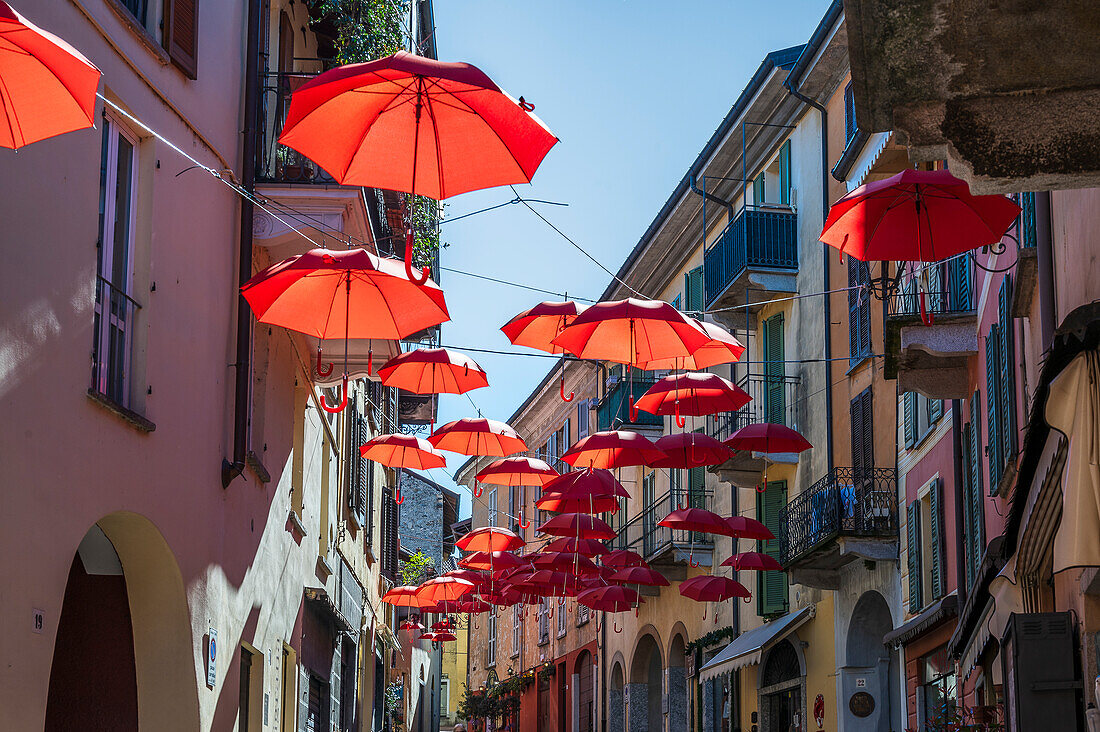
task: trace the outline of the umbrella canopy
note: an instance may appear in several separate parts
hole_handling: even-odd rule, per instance
[[[706,509],[688,508],[674,510],[658,523],[659,526],[666,527],[676,530],[681,530],[710,533],[728,536],[730,531],[729,526],[722,517]]]
[[[699,416],[737,410],[749,403],[752,399],[747,393],[724,378],[712,373],[681,373],[667,376],[656,382],[635,404],[636,408],[658,415],[678,415]]]
[[[406,620],[399,625],[402,630],[407,630],[420,631],[426,628],[419,621],[413,620]]]
[[[459,611],[470,614],[477,614],[490,611],[492,610],[492,604],[483,598],[476,599],[464,599],[459,602]]]
[[[577,602],[597,611],[610,612],[620,612],[632,609],[635,605],[644,602],[635,590],[630,588],[616,585],[588,589],[578,594]]]
[[[725,462],[733,455],[733,451],[722,442],[703,433],[688,432],[666,435],[657,440],[656,445],[666,457],[651,464],[655,467],[688,469],[708,465],[719,465]]]
[[[574,553],[589,557],[608,555],[608,550],[602,542],[592,539],[579,539],[572,537],[560,537],[550,542],[544,547],[544,551],[554,551]]]
[[[450,617],[446,617],[430,626],[433,631],[446,630],[452,629],[455,626],[453,621]]]
[[[681,582],[678,588],[681,595],[700,602],[713,601],[717,602],[724,601],[733,597],[750,597],[751,593],[742,585],[729,577],[710,575],[700,575]]]
[[[724,443],[735,450],[769,453],[797,453],[809,449],[813,446],[800,434],[794,430],[780,424],[768,423],[754,423],[741,428],[732,434]]]
[[[564,349],[552,342],[564,328],[571,324],[585,308],[572,301],[558,302],[545,301],[515,316],[500,328],[513,345],[525,346],[553,354],[563,353]]]
[[[525,562],[509,551],[474,551],[473,553],[457,561],[459,567],[468,569],[498,571],[526,565]]]
[[[428,441],[437,448],[472,456],[505,456],[520,452],[526,452],[528,448],[523,440],[511,426],[503,422],[482,418],[465,418],[447,424],[439,428],[429,436]]]
[[[688,356],[709,341],[708,335],[695,323],[688,319],[668,303],[630,298],[624,300],[600,302],[588,308],[582,313],[552,342],[580,358],[636,365],[653,360]]]
[[[528,457],[510,457],[495,461],[476,475],[475,481],[496,485],[511,486],[515,485],[524,486],[542,486],[561,475],[557,471],[542,460]]]
[[[443,348],[422,348],[406,352],[387,361],[378,371],[383,384],[417,394],[431,394],[446,393],[461,394],[471,390],[488,386],[487,376],[478,364],[466,355]]]
[[[507,529],[499,527],[483,527],[467,534],[456,542],[456,546],[459,550],[473,552],[508,552],[523,547],[526,542],[515,533]]]
[[[549,535],[558,536],[566,536],[602,540],[609,540],[616,537],[616,532],[604,521],[596,517],[578,513],[564,513],[553,517],[537,528],[538,532]]]
[[[617,571],[609,577],[610,582],[614,582],[639,585],[658,586],[668,586],[670,583],[662,574],[648,567],[628,567]]]
[[[999,242],[1022,210],[1012,200],[1000,195],[973,196],[968,185],[945,170],[927,171],[908,169],[888,178],[860,186],[832,205],[820,236],[821,241],[860,260],[936,262],[973,249]]]
[[[410,586],[398,586],[385,593],[381,599],[385,602],[394,606],[420,608],[423,602],[418,598],[417,592],[418,588]]]
[[[549,482],[543,486],[543,490],[546,494],[551,492],[573,497],[601,496],[630,498],[629,494],[609,470],[603,469],[588,469],[567,472]]]
[[[594,496],[572,495],[563,493],[547,492],[535,501],[535,508],[542,510],[563,513],[586,513],[590,514],[609,513],[615,513],[620,510],[619,499],[612,496]]]
[[[439,603],[457,600],[474,591],[474,585],[469,581],[453,577],[441,576],[426,581],[419,586],[416,591],[416,597],[423,603]]]
[[[93,126],[95,121],[96,93],[101,73],[97,68],[64,40],[39,28],[11,8],[7,3],[0,1],[0,147],[15,149],[46,138]]]
[[[745,538],[765,541],[775,539],[774,533],[762,523],[754,519],[742,516],[734,516],[724,519],[729,529],[729,535],[738,538]]]
[[[560,571],[577,575],[591,575],[598,574],[599,570],[598,566],[589,558],[579,554],[563,552],[551,551],[545,549],[540,552],[533,554],[532,566],[538,570],[546,569]]]
[[[633,551],[627,550],[615,550],[603,557],[601,561],[604,566],[614,568],[639,567],[648,567],[648,565],[642,557]]]
[[[728,566],[732,567],[736,570],[782,571],[782,565],[773,557],[767,554],[756,552],[747,552],[733,555],[721,563],[721,566]]]
[[[524,104],[509,97],[483,71],[465,63],[446,63],[400,51],[394,55],[373,62],[341,66],[319,75],[294,91],[279,142],[298,151],[325,169],[341,184],[408,192],[439,200],[468,191],[509,184],[527,183],[557,139]]]
[[[514,588],[542,597],[569,597],[574,596],[582,589],[580,578],[565,571],[559,571],[543,569],[532,572],[521,581],[513,584]]]
[[[272,265],[254,276],[240,290],[260,322],[283,327],[322,339],[379,339],[398,340],[450,319],[442,291],[433,281],[418,287],[407,279],[400,263],[393,260],[382,259],[363,249],[340,251],[315,249]]]
[[[652,441],[638,433],[625,431],[605,431],[591,434],[581,439],[563,454],[562,460],[576,467],[606,468],[642,465],[648,465],[665,457]]]
[[[428,469],[446,466],[445,456],[435,450],[428,441],[411,435],[387,434],[373,438],[359,448],[362,457],[392,468]]]
[[[488,585],[492,583],[493,579],[490,573],[488,572],[463,568],[446,572],[443,577],[453,577],[471,582],[476,587],[480,587]]]
[[[638,364],[639,368],[647,370],[663,370],[667,369],[691,371],[697,371],[721,364],[737,362],[746,349],[729,331],[716,324],[689,318],[690,321],[698,325],[709,338],[707,342],[688,356],[650,360]]]

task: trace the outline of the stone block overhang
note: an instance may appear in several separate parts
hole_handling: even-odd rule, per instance
[[[888,379],[897,379],[900,391],[914,391],[933,399],[947,399],[964,398],[969,394],[969,367],[978,352],[977,317],[975,311],[960,313],[935,315],[931,325],[922,324],[919,315],[888,315],[886,326],[884,375]]]
[[[867,132],[894,130],[914,162],[946,159],[952,172],[970,183],[972,192],[982,194],[1100,186],[1100,128],[1094,124],[1100,112],[1100,19],[1095,0],[990,3],[983,0],[844,0],[857,122]]]

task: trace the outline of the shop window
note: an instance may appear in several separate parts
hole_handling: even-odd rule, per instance
[[[921,677],[918,692],[918,701],[921,717],[920,728],[936,732],[952,729],[951,722],[955,715],[956,707],[956,679],[954,665],[948,657],[946,646],[920,659],[919,665]]]

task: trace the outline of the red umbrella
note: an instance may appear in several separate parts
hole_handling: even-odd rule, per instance
[[[659,415],[674,415],[679,426],[685,426],[681,415],[699,416],[737,410],[749,403],[752,399],[746,392],[714,373],[681,373],[667,376],[656,382],[635,404],[635,408]]]
[[[813,447],[803,436],[794,430],[780,424],[768,423],[754,423],[741,428],[735,432],[725,441],[726,445],[736,450],[769,453],[798,453]]]
[[[492,577],[490,573],[482,571],[463,568],[446,572],[443,577],[453,577],[471,582],[476,587],[480,587],[488,585],[492,583]]]
[[[632,609],[635,605],[644,602],[635,590],[627,587],[612,585],[585,590],[577,595],[577,602],[597,611],[610,612],[620,612]]]
[[[775,539],[774,534],[762,523],[756,520],[742,516],[734,516],[724,520],[729,528],[729,535],[738,538],[744,538],[767,541]]]
[[[655,586],[668,586],[670,583],[662,574],[648,567],[630,567],[621,569],[610,576],[609,581],[629,584]]]
[[[469,614],[476,614],[491,611],[493,606],[484,599],[479,599],[467,600],[466,599],[459,601],[459,611]]]
[[[499,527],[483,527],[467,534],[456,542],[456,546],[459,550],[473,552],[508,552],[523,547],[526,542],[515,533],[507,529]]]
[[[405,630],[420,631],[426,629],[421,623],[416,620],[408,620],[400,623],[400,629]]]
[[[525,562],[509,551],[475,551],[471,554],[461,559],[457,563],[459,567],[477,570],[483,570],[498,571],[515,567],[524,566]]]
[[[543,569],[556,570],[577,575],[591,575],[598,574],[599,568],[592,560],[579,554],[553,551],[544,550],[533,555],[532,565],[537,569]]]
[[[581,589],[580,578],[567,572],[542,569],[531,573],[520,582],[512,584],[517,588],[542,597],[570,597],[576,595]]]
[[[449,616],[432,624],[430,628],[434,631],[454,629],[454,623]]]
[[[343,338],[345,342],[345,358],[343,398],[339,406],[331,408],[322,400],[322,406],[329,412],[341,412],[347,402],[347,340],[352,339],[375,339],[396,340],[449,320],[442,290],[433,282],[418,287],[406,279],[395,262],[379,258],[363,249],[340,251],[315,249],[279,262],[257,274],[241,287],[241,291],[260,322],[283,327],[322,339]],[[321,357],[318,352],[318,371]]]
[[[649,440],[636,432],[618,431],[595,432],[583,438],[576,443],[562,456],[562,460],[576,467],[606,468],[647,465],[654,461],[664,458],[664,454]]]
[[[667,435],[657,440],[656,446],[663,451],[666,457],[651,464],[655,467],[688,469],[706,465],[718,465],[727,461],[733,454],[729,447],[718,440],[703,433],[687,432]]]
[[[416,591],[416,597],[423,603],[439,603],[457,600],[470,593],[474,590],[474,585],[469,581],[452,577],[443,576],[428,580],[421,584]]]
[[[524,486],[542,486],[559,476],[558,471],[551,467],[545,462],[536,458],[524,457],[510,457],[495,461],[476,475],[475,480],[479,482],[507,486],[519,485]]]
[[[417,587],[407,586],[398,586],[385,593],[381,599],[385,602],[394,606],[419,608],[423,604],[417,595]]]
[[[96,95],[101,72],[80,53],[62,39],[37,27],[4,2],[0,1],[0,147],[15,149],[46,138],[94,126]]]
[[[970,193],[968,184],[945,170],[925,171],[907,169],[889,178],[860,186],[832,205],[820,236],[821,241],[860,260],[936,262],[973,249],[999,242],[1022,210],[1012,200],[1000,195],[975,196]]]
[[[537,528],[538,533],[556,536],[571,536],[575,537],[602,540],[609,540],[616,537],[616,532],[604,521],[596,517],[578,513],[567,513],[555,516]]]
[[[563,354],[561,377],[559,387],[561,398],[568,402],[573,400],[575,395],[572,391],[567,398],[564,391],[565,373],[564,349],[552,342],[585,308],[571,301],[559,302],[545,301],[513,317],[501,329],[512,344],[538,349],[553,354]]]
[[[672,511],[665,518],[658,522],[659,526],[680,530],[709,533],[730,536],[730,528],[723,518],[709,510],[689,507]]]
[[[690,371],[702,370],[720,364],[736,362],[745,351],[745,347],[729,332],[716,324],[689,318],[690,321],[698,325],[711,340],[687,356],[652,360],[637,364],[639,368],[647,370],[661,370],[670,369]]]
[[[495,456],[506,456],[514,453],[527,451],[527,446],[515,430],[507,424],[499,421],[481,418],[465,418],[443,425],[428,437],[429,442],[437,448],[468,455]]]
[[[446,462],[444,456],[435,450],[430,443],[423,439],[411,435],[387,434],[373,438],[360,447],[361,456],[389,467],[397,468],[428,469],[445,466]]]
[[[558,493],[573,497],[588,496],[631,497],[610,471],[605,469],[587,469],[568,472],[552,480],[543,486],[544,493]]]
[[[734,580],[723,576],[707,575],[700,575],[684,581],[679,586],[679,591],[682,596],[701,602],[720,602],[735,597],[751,598],[749,590]],[[703,619],[707,614],[704,609]]]
[[[488,386],[487,376],[478,364],[464,354],[441,348],[422,348],[406,352],[387,361],[378,371],[383,384],[417,394],[429,394],[448,393],[461,394],[474,389]]]
[[[616,568],[639,567],[649,567],[643,558],[634,552],[627,550],[616,550],[611,552],[602,559],[602,564],[606,567]]]
[[[592,539],[578,539],[571,537],[560,537],[550,542],[544,547],[544,551],[555,551],[575,553],[590,557],[602,556],[608,554],[608,550],[602,542]]]
[[[732,567],[736,570],[753,570],[766,571],[771,570],[782,571],[782,566],[775,558],[770,555],[758,552],[747,552],[734,555],[722,562],[721,566],[728,566]]]
[[[344,65],[318,76],[295,90],[279,142],[301,152],[334,176],[342,184],[401,191],[441,199],[469,191],[503,185],[529,182],[546,153],[558,141],[532,112],[534,106],[512,99],[475,66],[458,63],[445,63],[403,52],[369,63]],[[411,229],[406,232],[406,264],[410,280],[413,239]]]
[[[541,510],[563,513],[587,513],[591,514],[608,513],[614,513],[620,511],[619,499],[612,496],[590,496],[572,495],[563,493],[547,492],[535,501],[535,507]]]
[[[636,365],[644,362],[667,358],[686,357],[708,342],[709,338],[699,326],[685,317],[668,303],[630,298],[624,300],[600,302],[588,308],[582,313],[552,342],[580,358]]]

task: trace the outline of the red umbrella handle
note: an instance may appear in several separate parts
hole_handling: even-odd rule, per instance
[[[521,511],[518,522],[520,527],[523,529],[529,528],[531,524],[530,520],[525,521],[524,513]]]
[[[743,601],[747,604],[751,603],[752,599],[751,595],[743,597]]]
[[[629,413],[630,421],[633,423],[637,421],[639,412],[635,405],[635,401],[633,395],[631,395],[629,405]]]
[[[422,285],[426,283],[430,275],[430,271],[428,267],[422,267],[421,272],[419,277],[414,273],[412,265],[413,247],[413,232],[410,227],[406,233],[405,259],[404,264],[407,278],[415,284]]]
[[[676,425],[680,428],[684,428],[686,424],[685,417],[681,416],[679,403],[678,399],[675,403],[675,419]]]
[[[624,630],[618,626],[617,621],[616,619],[614,622],[613,620],[613,631],[618,634],[621,634]]]
[[[934,315],[927,310],[926,301],[926,294],[923,290],[919,292],[918,299],[921,320],[925,326],[930,326],[934,324]]]
[[[317,351],[317,356],[316,373],[323,378],[329,376],[332,372],[334,366],[331,362],[325,366],[322,365],[322,351],[320,346]]]
[[[341,412],[346,408],[348,401],[348,377],[345,372],[342,379],[342,397],[340,403],[334,407],[327,404],[325,395],[322,395],[320,402],[322,408],[328,413],[337,414]]]
[[[399,485],[396,489],[395,497],[394,500],[397,505],[401,505],[405,500],[401,493]]]
[[[705,621],[707,616],[707,607],[708,606],[704,605],[702,616],[702,620]]]
[[[531,103],[526,101],[522,95],[518,101],[519,106],[525,111],[530,112],[535,109],[535,105]]]
[[[372,375],[373,367],[373,352],[372,348],[368,348],[368,355],[367,374],[368,376]]]

